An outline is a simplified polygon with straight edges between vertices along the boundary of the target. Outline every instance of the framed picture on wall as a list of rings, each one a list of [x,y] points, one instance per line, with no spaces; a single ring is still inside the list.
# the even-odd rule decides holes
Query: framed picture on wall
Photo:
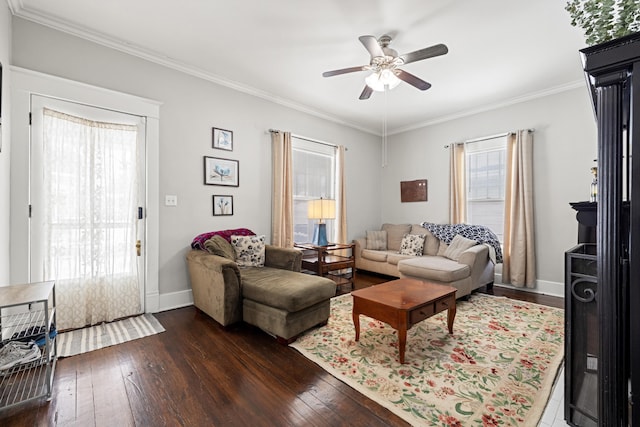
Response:
[[[231,151],[233,150],[233,132],[229,130],[221,129],[213,127],[212,129],[213,145],[212,143],[213,148]]]
[[[231,186],[235,187],[239,187],[239,161],[235,160],[204,156],[204,184],[209,185]]]
[[[228,216],[233,215],[233,196],[229,195],[213,195],[213,216]]]

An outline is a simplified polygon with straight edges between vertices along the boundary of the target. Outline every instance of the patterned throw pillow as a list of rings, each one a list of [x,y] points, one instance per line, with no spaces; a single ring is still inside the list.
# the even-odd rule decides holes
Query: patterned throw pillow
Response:
[[[236,262],[238,266],[245,267],[253,266],[254,267],[260,267],[264,266],[265,260],[265,236],[239,236],[233,235],[231,238],[231,243],[234,248],[236,255]]]
[[[366,249],[375,250],[387,250],[387,230],[380,230],[378,231],[366,231]]]
[[[416,256],[420,256],[423,254],[423,250],[425,239],[425,235],[413,234],[405,234],[402,240],[399,252],[399,254],[406,255]]]

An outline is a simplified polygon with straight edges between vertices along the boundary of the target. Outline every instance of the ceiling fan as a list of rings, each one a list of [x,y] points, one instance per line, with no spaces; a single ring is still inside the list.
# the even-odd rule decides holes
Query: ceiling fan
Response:
[[[388,47],[391,40],[391,36],[384,34],[377,40],[374,36],[368,35],[359,36],[359,39],[371,56],[370,64],[324,72],[322,76],[327,77],[359,71],[373,71],[373,73],[365,79],[366,84],[359,98],[360,100],[368,99],[374,91],[382,91],[396,87],[402,80],[423,91],[430,88],[431,84],[399,68],[403,65],[421,60],[446,54],[449,50],[445,44],[439,44],[402,55],[398,54],[395,50]]]

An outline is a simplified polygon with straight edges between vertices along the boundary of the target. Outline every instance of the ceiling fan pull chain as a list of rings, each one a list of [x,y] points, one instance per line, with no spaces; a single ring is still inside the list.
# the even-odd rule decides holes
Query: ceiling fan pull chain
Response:
[[[382,131],[383,135],[382,140],[382,166],[383,168],[387,166],[387,108],[387,101],[388,91],[384,91],[384,103],[383,124]]]

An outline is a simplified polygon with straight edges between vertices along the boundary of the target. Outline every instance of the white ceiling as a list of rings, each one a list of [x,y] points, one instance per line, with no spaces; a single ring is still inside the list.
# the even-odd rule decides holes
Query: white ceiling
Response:
[[[585,47],[581,31],[571,26],[564,0],[331,0],[317,1],[293,0],[133,0],[7,0],[14,14],[208,79],[376,134],[381,132],[385,110],[389,134],[584,85],[579,49]],[[358,100],[367,71],[323,78],[323,71],[368,64],[370,56],[357,38],[361,35],[379,36],[385,33],[393,35],[391,47],[402,54],[440,43],[446,44],[450,50],[447,55],[408,64],[402,68],[431,83],[431,89],[423,92],[405,83],[386,94],[374,93],[369,101]]]

